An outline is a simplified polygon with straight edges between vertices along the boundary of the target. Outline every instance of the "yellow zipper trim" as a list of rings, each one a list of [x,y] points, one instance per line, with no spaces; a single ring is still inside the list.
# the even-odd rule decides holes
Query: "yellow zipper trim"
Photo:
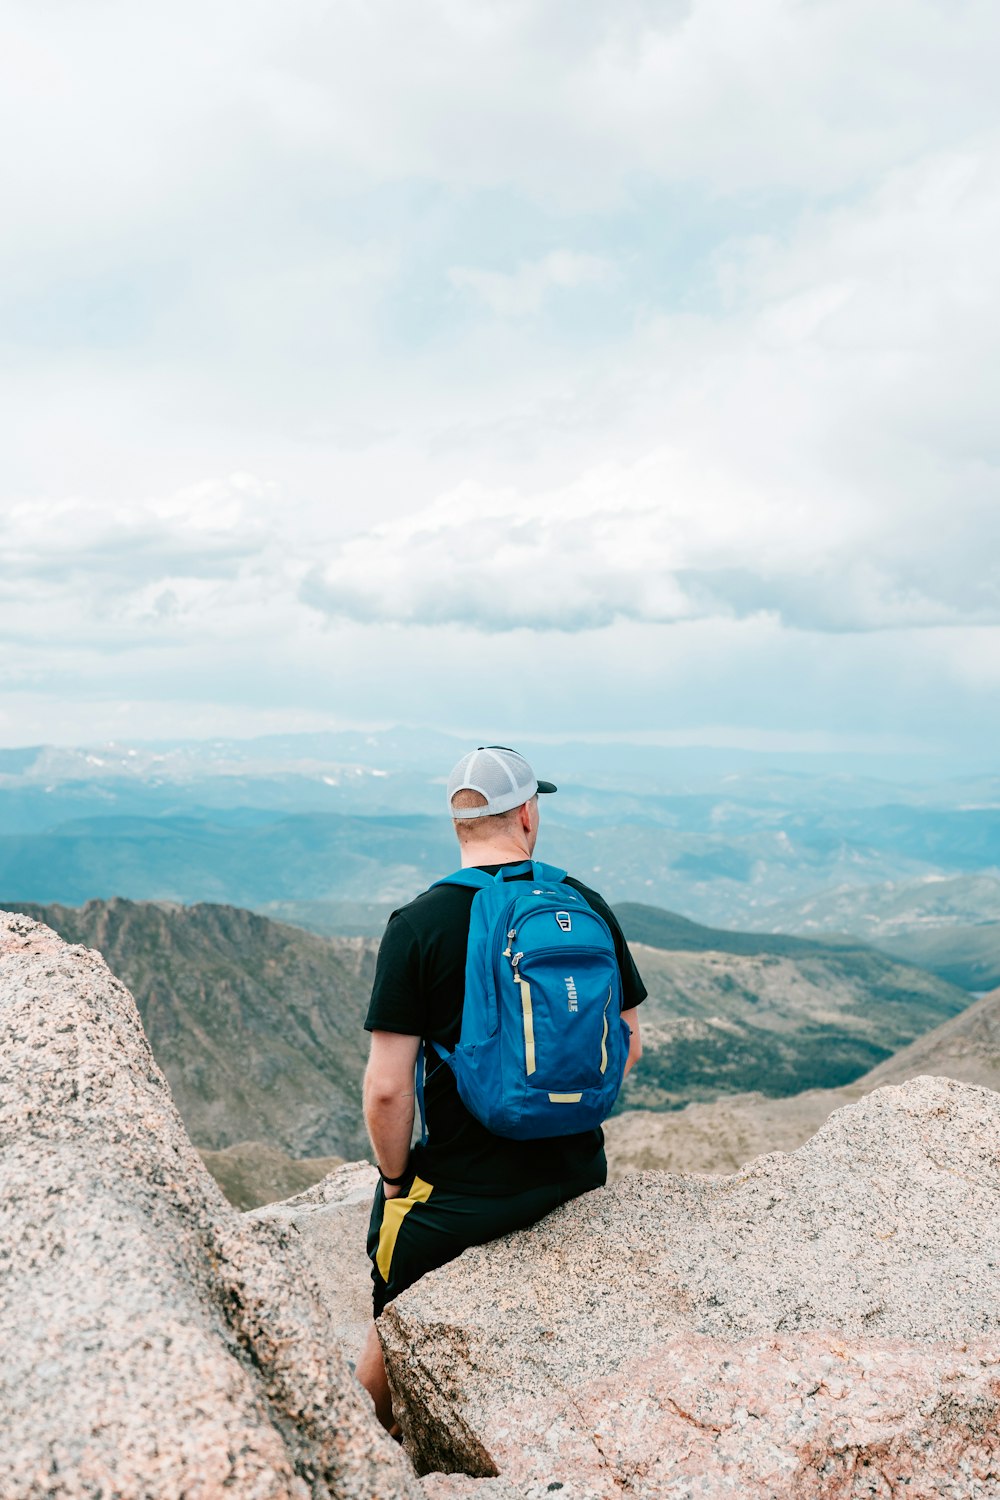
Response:
[[[603,1032],[601,1044],[601,1057],[600,1074],[604,1074],[608,1065],[607,1040],[609,1033],[609,1026],[607,1014],[607,1009],[612,997],[612,987],[609,987],[609,995],[604,1010],[604,1019]]]
[[[530,987],[529,983],[518,976],[518,982],[521,991],[525,1052],[526,1073],[528,1077],[536,1071],[535,1045],[533,1030],[533,1017]]]
[[[576,1093],[548,1093],[549,1102],[558,1103],[574,1103],[579,1102],[582,1098],[582,1092]]]

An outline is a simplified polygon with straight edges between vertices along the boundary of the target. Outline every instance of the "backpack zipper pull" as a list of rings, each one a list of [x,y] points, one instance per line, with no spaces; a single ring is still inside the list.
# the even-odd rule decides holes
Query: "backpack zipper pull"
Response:
[[[516,935],[516,928],[511,928],[507,933],[508,945],[504,951],[503,949],[503,956],[510,958],[512,957],[512,949],[511,945],[513,939]]]

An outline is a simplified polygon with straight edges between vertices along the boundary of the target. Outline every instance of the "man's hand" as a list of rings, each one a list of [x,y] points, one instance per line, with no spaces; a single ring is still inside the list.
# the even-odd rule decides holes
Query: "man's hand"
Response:
[[[623,1077],[627,1075],[635,1064],[642,1056],[642,1047],[639,1029],[638,1008],[634,1007],[622,1013],[622,1018],[629,1027],[631,1035],[628,1055]]]
[[[371,1035],[370,1053],[364,1079],[363,1092],[365,1119],[377,1162],[382,1172],[391,1177],[403,1176],[407,1168],[414,1121],[414,1093],[415,1067],[420,1045],[420,1037],[375,1030]],[[402,1185],[394,1186],[383,1183],[386,1199],[401,1195]]]

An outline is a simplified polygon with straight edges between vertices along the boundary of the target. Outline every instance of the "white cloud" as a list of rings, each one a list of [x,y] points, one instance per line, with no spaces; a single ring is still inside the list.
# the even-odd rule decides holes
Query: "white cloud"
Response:
[[[647,444],[656,429],[670,437],[641,459],[586,468],[561,487],[501,489],[469,484],[343,542],[307,582],[302,597],[334,616],[371,621],[467,623],[480,630],[589,630],[624,620],[665,623],[688,619],[766,614],[795,628],[823,632],[887,630],[1000,620],[1000,443],[995,422],[996,356],[1000,338],[1000,141],[990,139],[957,156],[939,156],[894,172],[864,200],[811,217],[785,241],[733,243],[721,267],[732,304],[725,318],[665,318],[633,343],[623,392],[617,369],[592,389],[592,409],[626,410],[630,442]]]
[[[687,3],[602,7],[564,2],[540,8],[526,0],[488,7],[442,1],[406,7],[377,0],[351,12],[308,5],[295,32],[269,36],[269,66],[254,76],[253,95],[276,128],[323,147],[372,178],[412,175],[459,187],[503,185],[579,208],[620,201],[638,170],[671,182],[698,180],[719,192],[779,187],[821,195],[873,179],[892,164],[925,151],[931,142],[953,141],[993,119],[994,89],[989,44],[996,41],[996,11],[984,0],[967,0],[960,17],[936,0],[885,0],[876,8],[862,0],[828,0],[801,6],[782,0],[691,0]],[[310,110],[288,104],[304,89]],[[250,47],[258,53],[261,33],[250,31]]]
[[[603,208],[632,193],[638,173],[728,194],[775,186],[819,196],[874,181],[894,165],[970,137],[993,122],[996,9],[985,0],[966,0],[960,14],[935,0],[824,0],[804,6],[781,0],[712,0],[605,7],[575,3],[468,6],[443,0],[330,7],[321,0],[302,0],[295,13],[228,0],[136,8],[115,0],[58,8],[8,0],[0,101],[9,228],[16,246],[31,238],[51,256],[54,231],[78,252],[82,239],[107,247],[179,226],[216,226],[218,211],[239,214],[232,227],[237,238],[251,206],[286,208],[310,176],[336,192],[412,178],[456,189],[505,187],[585,208]]]
[[[863,631],[940,625],[960,621],[1000,622],[1000,576],[971,594],[957,579],[936,572],[937,532],[899,552],[878,511],[865,518],[848,508],[811,523],[811,511],[795,495],[779,497],[753,492],[734,475],[710,471],[670,452],[652,455],[638,465],[588,474],[563,490],[528,496],[467,485],[421,511],[349,539],[302,583],[304,601],[336,618],[372,623],[465,625],[480,631],[592,631],[626,620],[666,626],[684,620],[767,616],[794,628],[818,631]],[[967,537],[962,575],[974,569],[985,539],[980,529]],[[990,538],[1000,541],[1000,517],[991,523]]]
[[[140,581],[145,575],[179,571],[194,577],[230,576],[259,549],[269,524],[266,520],[269,487],[250,475],[235,475],[223,482],[204,481],[170,495],[127,506],[111,506],[82,498],[15,502],[0,513],[0,578],[9,585],[32,580],[64,580],[71,574],[86,576],[98,584],[112,577]]]
[[[959,631],[923,632],[918,643],[907,632],[819,637],[785,631],[772,619],[686,621],[667,630],[636,624],[576,636],[522,632],[486,635],[454,627],[338,626],[314,632],[273,603],[255,614],[249,608],[228,637],[199,637],[197,651],[178,639],[125,641],[119,654],[88,652],[85,646],[63,648],[57,669],[40,678],[3,655],[0,739],[13,744],[46,738],[83,744],[103,737],[238,733],[349,723],[417,723],[500,739],[530,731],[563,738],[600,733],[612,737],[665,734],[700,743],[774,743],[812,737],[832,749],[856,739],[872,745],[907,736],[914,744],[971,747],[972,729],[985,757],[996,728],[995,697],[955,676]],[[1000,660],[1000,629],[980,633],[984,654]]]
[[[610,264],[601,257],[558,249],[534,261],[523,263],[511,274],[468,267],[454,267],[449,272],[449,279],[455,288],[471,292],[499,317],[524,317],[537,313],[550,292],[577,288],[605,280],[611,272]]]
[[[50,666],[71,653],[104,650],[120,655],[147,641],[203,639],[204,644],[232,630],[235,618],[261,609],[276,592],[292,593],[295,584],[284,577],[286,563],[270,511],[274,498],[268,486],[248,475],[236,475],[223,482],[203,482],[170,495],[127,506],[98,504],[84,499],[18,503],[0,512],[0,641],[50,657]]]

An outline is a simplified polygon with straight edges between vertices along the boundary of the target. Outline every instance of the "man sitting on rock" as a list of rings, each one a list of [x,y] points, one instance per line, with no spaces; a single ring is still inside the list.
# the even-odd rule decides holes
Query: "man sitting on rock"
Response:
[[[368,1240],[374,1286],[374,1314],[425,1273],[449,1261],[466,1248],[529,1225],[565,1201],[606,1182],[607,1166],[601,1129],[537,1140],[513,1140],[491,1133],[461,1103],[452,1069],[442,1062],[432,1043],[454,1050],[460,1035],[470,914],[475,892],[470,886],[435,885],[390,917],[380,948],[366,1027],[372,1039],[364,1083],[364,1114],[381,1176],[375,1195]],[[502,866],[526,865],[516,878],[528,879],[539,826],[538,794],[556,792],[554,784],[538,781],[526,760],[510,748],[490,746],[467,753],[450,774],[447,797],[465,868],[475,867],[495,876]],[[622,1015],[631,1032],[625,1072],[642,1054],[636,1008],[647,994],[614,915],[600,895],[570,877],[566,882],[605,920],[613,938],[622,985]],[[372,1396],[380,1422],[392,1429],[392,1408],[380,1344],[374,1322],[357,1365],[357,1377]],[[415,1066],[423,1039],[426,1057],[426,1142],[411,1148],[415,1109]]]

